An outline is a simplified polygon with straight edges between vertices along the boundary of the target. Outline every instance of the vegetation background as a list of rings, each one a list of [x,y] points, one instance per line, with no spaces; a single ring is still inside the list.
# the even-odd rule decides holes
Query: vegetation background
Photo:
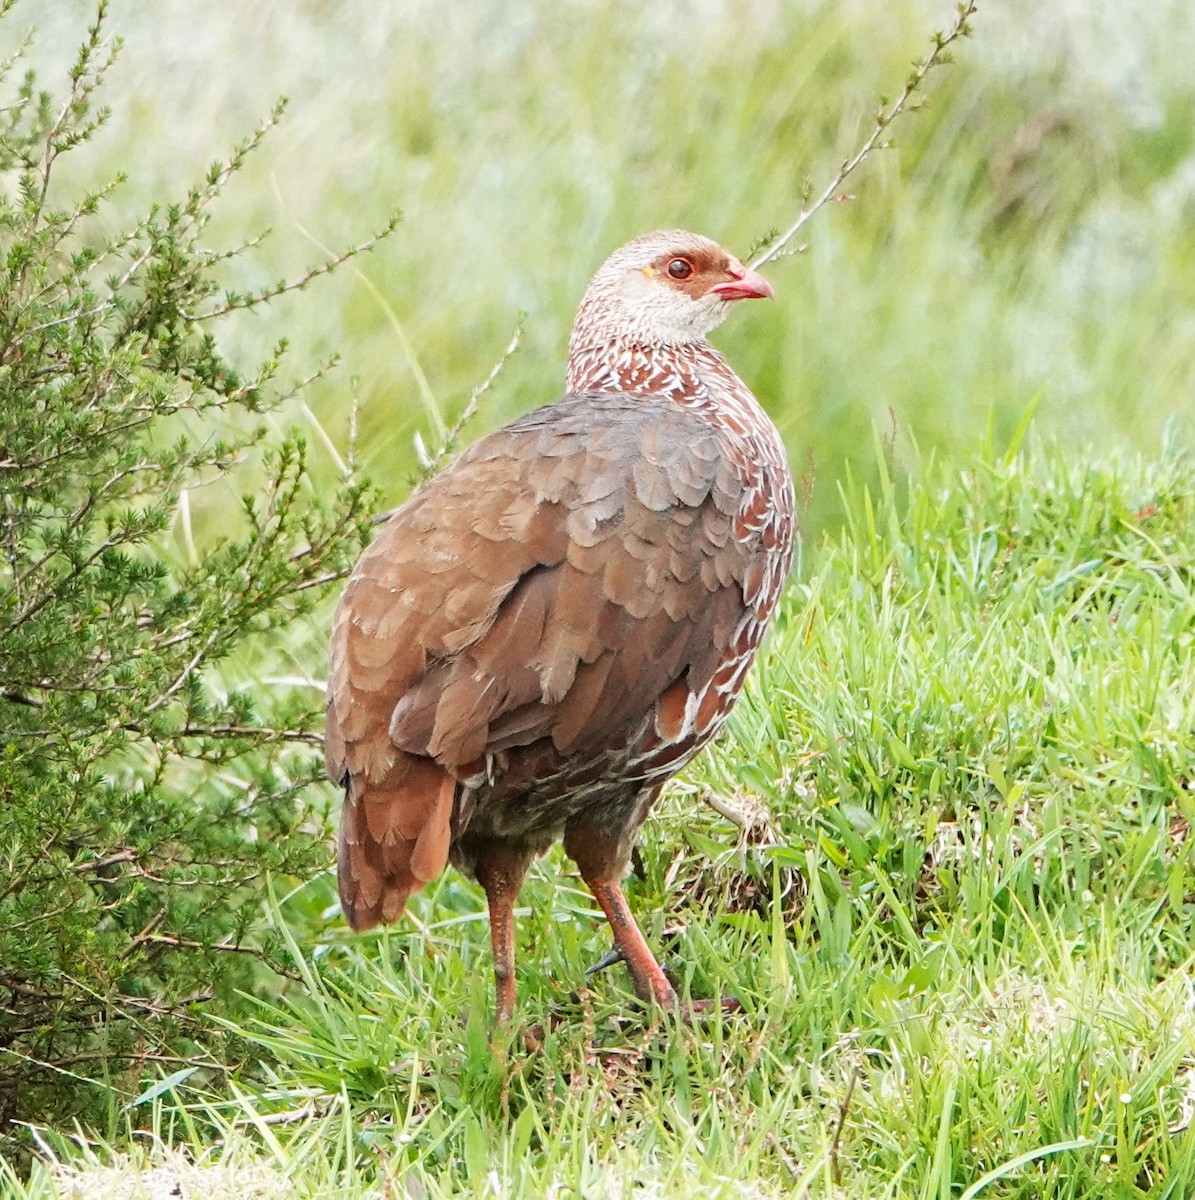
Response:
[[[151,1125],[161,1168],[186,1173],[203,1152],[172,1160],[166,1141],[221,1147],[206,1194],[286,1186],[303,1194],[688,1195],[1000,1196],[1175,1196],[1192,1186],[1190,933],[1192,868],[1184,837],[1192,757],[1193,475],[1183,452],[1195,437],[1195,12],[1187,2],[991,1],[953,67],[931,76],[926,105],[804,231],[805,252],[769,267],[778,303],[737,316],[716,338],[778,422],[804,486],[801,580],[739,721],[675,796],[650,837],[639,911],[677,905],[694,991],[735,990],[759,1023],[701,1035],[609,1032],[619,993],[603,992],[537,1064],[485,1049],[486,939],[470,889],[450,879],[415,913],[414,931],[354,943],[336,934],[328,875],[283,896],[300,997],[222,1014],[246,1037],[238,1103],[203,1073],[111,1092],[106,1139],[84,1188],[126,1187],[142,1157],[122,1140],[128,1125]],[[307,430],[315,486],[335,490],[350,460],[395,504],[418,474],[415,435],[434,448],[521,326],[521,340],[465,434],[471,438],[558,393],[571,312],[589,274],[615,244],[659,225],[690,226],[743,253],[791,216],[867,134],[881,94],[894,94],[951,11],[927,0],[438,3],[274,2],[202,6],[113,0],[107,27],[126,42],[101,98],[114,112],[103,134],[73,154],[72,189],[130,176],[99,218],[112,224],[180,191],[287,95],[288,115],[233,180],[207,232],[216,247],[272,226],[274,235],[227,267],[230,289],[265,287],[404,213],[395,236],[333,276],[215,330],[232,361],[259,361],[285,335],[299,375],[336,352],[343,364],[270,419]],[[529,887],[523,989],[533,1012],[567,991],[602,940],[551,859]],[[698,786],[759,792],[788,847],[748,870],[727,824],[693,809]],[[59,87],[92,5],[19,6],[0,29],[8,47],[25,20],[39,27],[30,55],[45,87]],[[285,657],[318,681],[327,610],[298,618],[276,645],[221,664],[223,686],[249,686]],[[251,473],[196,491],[162,548],[183,555],[213,544]],[[73,1165],[9,1183],[34,1197],[77,1186],[80,1152],[43,1131],[42,1150]],[[1129,546],[1144,513],[1162,522]]]
[[[290,110],[265,152],[246,163],[210,234],[214,243],[269,226],[275,235],[239,265],[231,286],[260,285],[380,226],[398,207],[403,226],[382,252],[318,290],[220,332],[231,354],[265,354],[282,329],[311,364],[339,351],[345,369],[318,387],[311,406],[342,455],[347,447],[351,396],[360,401],[358,459],[392,499],[406,494],[416,429],[433,442],[438,419],[450,420],[504,349],[521,311],[527,313],[522,348],[471,431],[474,436],[558,392],[568,325],[588,275],[612,247],[646,229],[675,225],[700,229],[741,253],[792,217],[807,181],[821,186],[868,131],[880,95],[894,95],[951,7],[922,0],[783,3],[778,0],[665,0],[661,3],[327,3],[264,0],[249,7],[159,0],[150,11],[130,0],[114,0],[109,25],[127,44],[102,98],[114,111],[106,134],[86,149],[96,181],[126,171],[116,208],[129,212],[199,174],[286,95]],[[770,270],[779,301],[720,333],[720,345],[746,370],[815,486],[803,518],[807,543],[842,512],[837,488],[845,461],[874,478],[873,427],[932,451],[1006,439],[1031,405],[1039,431],[1096,448],[1157,446],[1164,423],[1186,408],[1195,378],[1192,80],[1195,20],[1182,0],[1132,4],[1003,0],[986,6],[956,69],[936,75],[925,112],[896,131],[894,149],[875,156],[803,238],[809,251]],[[10,39],[24,18],[40,27],[34,58],[59,68],[90,13],[85,0],[65,0],[9,19]]]

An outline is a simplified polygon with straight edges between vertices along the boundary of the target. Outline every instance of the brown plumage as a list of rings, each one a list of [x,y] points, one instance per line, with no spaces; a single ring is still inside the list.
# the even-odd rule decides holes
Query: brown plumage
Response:
[[[610,920],[614,938],[644,999],[672,1005],[676,996],[636,927],[618,885],[638,831],[661,786],[719,729],[738,693],[790,565],[793,539],[793,487],[778,433],[741,380],[704,338],[737,299],[772,295],[768,283],[709,240],[675,229],[647,235],[616,251],[596,273],[580,306],[570,342],[566,397],[480,440],[397,510],[353,571],[334,619],[328,699],[328,772],[346,788],[339,854],[340,898],[349,923],[357,930],[398,918],[409,895],[452,863],[478,879],[488,895],[500,1021],[513,1012],[513,904],[531,859],[560,838]]]

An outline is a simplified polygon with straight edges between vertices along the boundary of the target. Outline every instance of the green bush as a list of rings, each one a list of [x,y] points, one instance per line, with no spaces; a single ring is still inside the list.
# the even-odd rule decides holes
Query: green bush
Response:
[[[304,444],[295,438],[261,449],[262,417],[293,395],[277,382],[282,344],[268,361],[243,374],[223,356],[211,331],[215,323],[305,284],[377,239],[323,263],[294,281],[239,295],[220,288],[221,275],[253,242],[214,252],[201,241],[215,201],[276,118],[277,112],[179,201],[161,205],[114,237],[106,201],[120,182],[69,200],[62,158],[92,138],[107,118],[93,98],[119,47],[104,36],[102,3],[60,98],[38,90],[32,74],[14,82],[9,60],[0,144],[0,427],[0,852],[0,1118],[62,1116],[107,1097],[105,1088],[75,1084],[194,1054],[204,1003],[244,984],[274,953],[256,926],[269,876],[306,873],[327,861],[326,814],[306,785],[319,775],[320,690],[280,684],[224,689],[214,668],[232,653],[263,663],[287,626],[319,599],[358,551],[368,527],[361,488],[349,480],[324,504],[306,478]],[[190,538],[188,495],[212,484],[251,490],[209,545]]]

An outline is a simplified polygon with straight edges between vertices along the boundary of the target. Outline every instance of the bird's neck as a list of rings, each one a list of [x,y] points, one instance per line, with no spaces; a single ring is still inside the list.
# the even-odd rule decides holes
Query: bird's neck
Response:
[[[584,345],[574,339],[568,360],[566,387],[570,396],[585,393],[623,393],[667,397],[686,405],[696,405],[708,400],[710,396],[729,391],[750,393],[723,357],[705,341],[648,345],[631,340],[615,339],[598,344]]]

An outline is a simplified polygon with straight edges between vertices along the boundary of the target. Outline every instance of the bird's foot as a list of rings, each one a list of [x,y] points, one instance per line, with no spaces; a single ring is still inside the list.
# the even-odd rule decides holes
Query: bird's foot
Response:
[[[651,1002],[660,1008],[676,1012],[686,1019],[716,1011],[720,1011],[729,1013],[742,1011],[742,1003],[735,997],[725,997],[720,1000],[706,999],[682,1001],[668,979],[668,992],[663,996],[654,996]],[[591,976],[619,963],[628,961],[619,947],[614,946],[600,960],[586,971],[586,977]],[[663,963],[660,967],[666,978],[670,973],[668,963]]]

